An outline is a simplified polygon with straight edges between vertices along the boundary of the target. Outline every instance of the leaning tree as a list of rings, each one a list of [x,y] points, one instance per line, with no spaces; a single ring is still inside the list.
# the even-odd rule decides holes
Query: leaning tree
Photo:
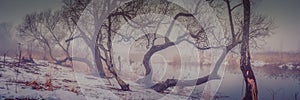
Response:
[[[239,8],[243,6],[241,1],[235,2],[227,0],[206,0],[209,4],[210,6],[214,8],[217,16],[221,24],[224,33],[224,38],[219,40],[216,40],[222,45],[211,45],[207,47],[211,49],[216,48],[218,48],[223,50],[214,67],[210,74],[210,75],[205,76],[194,80],[186,80],[168,79],[165,81],[157,84],[152,87],[155,91],[161,92],[165,90],[170,87],[177,86],[190,86],[199,85],[205,83],[210,80],[218,78],[217,72],[218,72],[221,65],[224,60],[229,52],[234,50],[234,48],[241,44],[243,42],[242,38],[243,34],[243,24],[244,22],[243,17],[240,10],[238,10]],[[264,38],[271,35],[272,34],[272,30],[277,27],[274,26],[273,19],[259,14],[257,13],[251,13],[250,16],[251,16],[251,20],[249,20],[249,37],[250,43],[254,45],[252,46],[257,46],[258,42]],[[195,82],[196,80],[196,84],[189,84]]]
[[[110,15],[115,15],[120,16],[121,20],[123,20],[118,23],[127,23],[133,30],[137,30],[141,32],[136,34],[128,33],[122,33],[114,32],[124,38],[123,40],[128,41],[131,39],[137,42],[138,45],[146,46],[144,47],[148,49],[144,56],[142,63],[145,68],[145,74],[144,78],[139,81],[144,83],[147,87],[149,86],[153,86],[152,76],[153,74],[152,67],[150,61],[151,57],[156,53],[183,42],[187,42],[192,44],[200,50],[204,50],[209,49],[208,44],[208,39],[205,32],[206,28],[198,22],[194,15],[199,13],[198,9],[192,13],[176,4],[168,1],[162,0],[154,0],[150,1],[144,0],[134,0],[124,4],[120,7],[115,9]],[[174,31],[175,22],[179,22],[186,28],[187,32],[180,34],[174,39],[170,39],[170,35],[173,35],[171,31]],[[165,33],[158,33],[159,28],[163,26],[167,26],[167,29]],[[169,16],[172,20],[167,20]],[[136,37],[141,34],[143,36]],[[200,0],[198,4],[199,7]]]
[[[231,2],[228,0],[221,1],[211,0],[206,0],[209,5],[216,9],[219,19],[219,20],[224,30],[224,37],[225,42],[217,40],[223,45],[208,45],[208,40],[206,32],[209,28],[205,27],[207,23],[199,23],[195,17],[195,15],[201,15],[199,8],[200,1],[198,1],[192,11],[192,12],[166,0],[154,0],[150,1],[142,0],[135,0],[124,3],[124,2],[116,0],[111,1],[107,0],[91,2],[88,0],[74,0],[76,1],[65,0],[65,6],[66,12],[69,12],[70,20],[72,20],[79,34],[65,41],[69,42],[78,38],[82,39],[92,52],[94,60],[99,71],[103,75],[105,75],[103,63],[103,60],[108,69],[118,81],[123,90],[127,90],[128,85],[120,79],[114,70],[112,40],[117,36],[122,37],[122,40],[128,41],[128,39],[133,39],[136,41],[141,41],[147,49],[147,51],[143,59],[143,65],[145,68],[145,76],[143,79],[146,84],[150,83],[151,88],[159,92],[161,92],[169,88],[177,85],[182,86],[191,86],[203,84],[212,79],[219,78],[217,73],[221,65],[227,54],[237,46],[242,43],[242,31],[243,29],[241,11],[237,10],[242,5],[238,2]],[[176,45],[185,41],[190,43],[200,50],[204,50],[216,48],[221,48],[223,51],[216,63],[212,72],[208,75],[192,80],[188,80],[168,79],[165,81],[152,86],[152,65],[149,63],[152,56],[156,53],[165,49]],[[272,21],[267,17],[262,16],[252,13],[249,28],[250,26],[250,40],[253,40],[270,35],[270,31],[273,27]],[[135,38],[130,35],[123,34],[116,31],[126,22],[130,26],[142,31],[143,32],[143,36],[139,38]],[[174,41],[170,41],[169,37],[172,32],[176,20],[186,27],[188,31],[181,36],[178,36]],[[158,27],[164,25],[164,17],[145,17],[145,15],[150,13],[165,15],[171,17],[171,21],[167,23],[169,25],[165,34],[163,35],[158,35],[157,32]],[[156,42],[160,40],[164,40],[164,42]],[[119,5],[121,7],[114,8]],[[223,14],[224,11],[228,13]],[[85,20],[79,20],[81,19],[87,19]],[[136,18],[139,20],[134,20]]]

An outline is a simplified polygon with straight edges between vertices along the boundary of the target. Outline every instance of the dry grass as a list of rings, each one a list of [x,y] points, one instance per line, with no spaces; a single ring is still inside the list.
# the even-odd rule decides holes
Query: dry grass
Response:
[[[42,89],[42,88],[38,82],[34,80],[30,82],[26,82],[25,85],[27,86],[31,86],[33,90],[34,89],[38,90]]]
[[[49,77],[47,80],[46,78],[45,86],[46,90],[51,91],[53,91],[53,86],[52,81]]]

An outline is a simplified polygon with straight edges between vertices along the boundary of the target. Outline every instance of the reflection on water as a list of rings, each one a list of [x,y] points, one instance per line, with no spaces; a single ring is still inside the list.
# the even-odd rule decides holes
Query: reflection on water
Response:
[[[295,100],[295,96],[296,97],[300,98],[300,54],[285,54],[281,55],[272,53],[270,54],[254,54],[252,62],[252,66],[257,79],[258,91],[259,99],[264,100],[274,99],[279,100]],[[175,79],[186,80],[199,78],[209,74],[211,70],[213,65],[218,58],[209,58],[215,56],[208,55],[204,56],[199,59],[184,56],[182,59],[170,56],[164,56],[154,55],[151,59],[151,64],[153,68],[153,80],[157,82],[161,82],[167,79]],[[239,56],[229,55],[224,60],[221,66],[226,68],[221,85],[217,93],[217,99],[234,100],[240,100],[244,94],[244,90],[245,85],[243,77],[239,68]],[[165,92],[175,94],[181,95],[185,95],[191,97],[199,98],[204,90],[206,83],[198,86],[192,87],[173,87]],[[130,66],[134,70],[133,73],[143,76],[145,72],[144,68],[142,64],[142,59],[143,55],[141,53],[140,57],[135,55],[132,59],[134,59],[126,66]]]
[[[269,100],[273,98],[280,100],[294,100],[295,95],[300,94],[300,69],[296,69],[286,68],[280,67],[280,65],[276,65],[266,65],[258,67],[254,67],[253,69],[255,72],[256,77],[258,86],[258,90],[259,99],[264,100]],[[196,64],[184,62],[182,67],[178,67],[174,68],[165,63],[158,63],[152,64],[156,66],[160,66],[160,68],[154,68],[154,73],[162,73],[160,74],[154,74],[154,79],[159,79],[155,81],[163,81],[169,78],[176,78],[185,80],[186,79],[194,79],[206,75],[210,72],[210,67],[206,66],[199,67],[199,64]],[[234,69],[227,68],[223,79],[220,87],[218,90],[217,95],[218,99],[225,100],[240,100],[244,94],[244,88],[245,84],[241,73],[238,67]],[[179,87],[172,88],[170,93],[190,96],[191,97],[199,97],[204,88],[205,84],[194,87],[184,87],[186,88]],[[300,98],[300,96],[297,97]]]
[[[258,86],[259,99],[264,100],[271,100],[273,95],[275,99],[280,100],[294,100],[295,93],[296,94],[300,92],[300,82],[292,77],[284,78],[273,78],[262,72],[255,72]],[[244,93],[243,87],[245,86],[242,75],[241,73],[235,73],[235,74],[228,72],[226,72],[220,88],[219,89],[219,93],[222,95],[230,96],[227,98],[223,98],[221,99],[230,100],[240,100]]]

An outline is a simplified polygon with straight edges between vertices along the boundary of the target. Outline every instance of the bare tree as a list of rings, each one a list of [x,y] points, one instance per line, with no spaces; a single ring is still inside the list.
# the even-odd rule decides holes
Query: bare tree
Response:
[[[110,15],[117,15],[122,16],[127,23],[134,29],[139,30],[143,32],[143,36],[136,38],[131,34],[128,36],[123,34],[115,33],[126,39],[123,40],[133,39],[138,42],[137,45],[141,45],[146,47],[147,51],[143,58],[143,64],[145,68],[146,72],[145,73],[145,77],[138,82],[143,82],[147,86],[153,86],[152,77],[152,67],[150,63],[151,57],[156,53],[165,49],[176,45],[182,42],[188,42],[192,43],[196,47],[203,50],[208,49],[208,41],[206,36],[204,27],[199,24],[194,15],[183,8],[171,2],[160,0],[149,1],[143,0],[133,1],[129,2],[123,6],[120,7],[114,12]],[[176,21],[179,21],[187,27],[188,31],[182,35],[177,36],[176,40],[170,41],[169,37],[172,31]],[[165,23],[170,24],[167,29],[167,32],[162,35],[158,34],[158,28],[165,24]],[[167,18],[159,16],[143,16],[146,14],[150,14],[153,13],[168,16],[172,18],[170,22],[163,20]],[[135,18],[138,20],[133,20]]]
[[[194,17],[194,15],[183,9],[169,2],[157,0],[157,1],[148,2],[146,1],[139,1],[140,3],[133,7],[139,8],[137,14],[131,15],[127,15],[127,13],[123,13],[117,12],[112,14],[123,16],[130,26],[137,28],[139,28],[144,32],[144,36],[135,40],[136,41],[147,41],[144,44],[148,50],[144,56],[143,60],[143,64],[146,70],[145,76],[143,80],[146,86],[152,86],[151,88],[159,92],[161,92],[168,88],[179,84],[181,86],[192,86],[201,84],[206,82],[209,80],[209,75],[193,80],[185,80],[169,79],[163,83],[159,83],[153,86],[152,79],[152,68],[149,62],[152,55],[157,52],[185,41],[192,44],[200,50],[205,50],[210,48],[207,43],[208,42],[207,37],[205,33],[205,28],[197,23],[197,21]],[[141,22],[135,21],[127,21],[142,14],[146,14],[149,13],[155,13],[172,16],[173,18],[167,32],[166,31],[165,36],[161,36],[157,35],[157,28],[161,25],[163,18],[157,18],[153,17],[151,18],[145,18],[141,17]],[[174,42],[170,41],[168,38],[174,25],[174,21],[179,21],[183,23],[190,28],[188,33],[186,33],[182,36],[178,36]],[[223,53],[220,59],[215,66],[219,67],[212,72],[216,74],[218,69],[220,66],[228,51],[226,51],[225,54]],[[149,33],[144,31],[148,27],[152,27],[153,26],[157,27],[156,28],[153,33]],[[164,43],[155,42],[160,39],[164,39]],[[127,10],[129,9],[134,9],[129,6],[124,6],[128,8],[122,8]],[[212,77],[210,79],[215,79],[219,77]],[[194,39],[194,41],[188,39],[190,38]],[[129,2],[129,4],[131,3],[133,2]],[[195,12],[196,14],[199,12]],[[135,10],[128,10],[133,11]],[[199,2],[198,5],[199,7]]]
[[[243,32],[241,49],[240,54],[241,52],[240,67],[243,74],[244,78],[246,84],[245,95],[243,98],[243,100],[258,100],[258,94],[257,85],[254,73],[251,67],[251,65],[250,58],[251,60],[250,53],[249,42],[250,34],[249,36],[250,32],[249,28],[250,26],[250,6],[251,8],[250,0],[243,0],[244,18]]]
[[[222,27],[224,27],[224,32],[226,44],[222,54],[218,61],[220,64],[224,60],[227,54],[231,51],[238,45],[242,43],[242,39],[243,17],[240,10],[236,10],[243,5],[240,1],[222,0],[224,1],[212,0],[207,0],[213,8],[215,8],[219,15],[217,15],[219,18],[221,22]],[[250,39],[254,47],[258,46],[257,41],[258,43],[258,39],[264,38],[272,34],[272,30],[277,27],[275,27],[272,19],[268,17],[258,14],[253,13],[251,14],[252,18],[250,24]],[[218,67],[214,67],[216,68],[212,71],[217,71],[216,69],[220,68]]]
[[[122,23],[126,22],[130,23],[139,24],[138,22],[131,22],[130,20],[136,17],[140,14],[149,13],[153,12],[151,7],[151,3],[156,3],[163,2],[163,4],[169,4],[165,1],[151,2],[144,1],[138,0],[140,1],[135,1],[126,3],[122,6],[118,8],[111,13],[106,16],[105,15],[106,10],[112,10],[112,8],[107,7],[102,5],[101,6],[102,2],[98,3],[99,5],[97,5],[92,2],[90,3],[92,8],[87,7],[86,9],[88,14],[92,16],[92,25],[92,29],[88,29],[91,27],[80,27],[76,25],[78,30],[80,33],[78,37],[83,39],[90,48],[94,46],[96,51],[99,51],[99,55],[94,53],[95,62],[105,61],[106,65],[108,69],[114,76],[117,80],[123,91],[124,90],[129,90],[128,84],[127,84],[122,80],[120,79],[115,71],[112,53],[113,53],[112,45],[112,41],[113,37],[117,35],[125,39],[131,38],[119,33],[115,31],[119,29],[119,28]],[[186,40],[184,37],[190,34],[194,40],[199,42],[200,45],[201,38],[206,38],[204,34],[204,29],[197,30],[192,33],[188,33],[182,36],[178,37],[178,40],[174,42],[169,41],[168,38],[164,38],[166,43],[158,45],[153,43],[156,39],[151,38],[152,43],[152,50],[148,51],[151,53],[147,59],[145,59],[146,63],[145,62],[146,74],[147,76],[151,72],[151,68],[148,63],[152,55],[156,52],[169,47]],[[175,19],[173,23],[182,17],[191,17],[193,14],[179,12],[172,15]],[[103,12],[97,12],[97,8],[102,8]],[[95,31],[89,33],[84,31],[87,29]],[[171,25],[169,31],[165,34],[170,34],[170,30],[172,29],[173,25]],[[110,5],[115,5],[113,4],[117,2],[103,2],[107,3],[113,3]],[[160,5],[158,7],[164,8],[165,5]],[[202,49],[208,49],[206,48],[201,48],[201,46],[196,46]],[[101,59],[95,58],[95,56],[99,56]],[[158,13],[165,13],[162,11],[158,11]],[[75,39],[71,38],[67,41]],[[73,18],[73,21],[76,21],[75,18]],[[142,7],[147,7],[150,9],[144,8]],[[158,10],[160,8],[154,8]],[[107,18],[104,21],[103,18]],[[89,24],[84,22],[83,24]],[[97,25],[100,23],[103,25]],[[86,20],[89,22],[91,20]],[[196,25],[195,27],[200,27]],[[97,43],[94,45],[92,44]],[[150,40],[150,38],[147,39]]]
[[[120,5],[123,1],[113,0],[114,1],[106,0],[99,1],[79,0],[74,1],[72,0],[64,0],[65,5],[64,9],[69,15],[70,20],[72,20],[76,28],[79,32],[79,34],[66,40],[66,42],[68,42],[77,38],[79,38],[83,40],[87,46],[92,52],[93,58],[99,73],[101,77],[107,76],[106,75],[104,71],[104,67],[102,64],[102,60],[106,64],[107,68],[111,74],[115,77],[122,90],[126,91],[130,90],[129,85],[124,82],[117,74],[114,67],[115,67],[115,63],[113,62],[113,58],[112,39],[115,34],[113,32],[114,28],[119,28],[115,25],[111,25],[116,23],[114,23],[114,21],[119,19],[114,17],[120,14],[113,15],[115,14],[109,14],[114,8],[116,5]],[[78,17],[83,17],[87,20],[79,20],[80,18]],[[84,25],[83,27],[77,24],[79,23]],[[86,27],[89,26],[91,27]]]
[[[53,12],[50,10],[39,13],[34,13],[26,15],[26,16],[23,23],[18,27],[22,37],[26,38],[27,37],[31,39],[32,40],[37,40],[40,44],[42,46],[46,47],[52,60],[54,60],[57,64],[61,64],[69,60],[70,60],[70,56],[69,52],[70,43],[65,43],[63,40],[68,37],[71,37],[73,34],[67,30],[63,29],[68,25],[65,25],[65,24],[62,17],[62,12],[58,11]],[[56,50],[54,49],[58,46],[60,50],[64,53],[65,58],[63,59],[59,59],[52,53]]]
[[[110,1],[108,0],[104,0],[97,2],[96,1],[92,2],[90,1],[92,0],[63,0],[64,4],[63,9],[66,15],[71,22],[72,20],[72,24],[69,25],[75,26],[75,28],[79,31],[80,31],[78,35],[71,37],[65,41],[70,43],[72,39],[73,40],[77,38],[79,38],[83,39],[85,43],[92,52],[92,53],[94,60],[95,65],[100,76],[100,77],[104,77],[106,76],[100,55],[101,54],[97,44],[96,46],[97,36],[98,32],[101,24],[104,20],[107,14],[111,8],[108,8]],[[91,16],[91,22],[85,23],[87,25],[93,26],[89,29],[87,29],[89,27],[85,27],[86,29],[83,29],[77,25],[78,21],[83,13]],[[86,62],[92,69],[93,65],[87,60],[86,61]],[[87,32],[86,32],[82,30],[91,30]],[[85,59],[84,57],[82,60]]]
[[[225,44],[223,43],[224,41],[216,40],[220,42],[217,44],[223,44],[225,45],[209,46],[209,48],[223,48],[223,51],[216,63],[213,70],[212,71],[209,75],[193,80],[188,81],[173,79],[169,79],[161,83],[159,83],[152,87],[155,91],[161,92],[168,88],[168,87],[177,86],[188,86],[199,85],[208,81],[212,79],[218,79],[218,77],[217,73],[228,53],[233,50],[236,46],[242,43],[243,24],[244,20],[239,11],[235,11],[241,6],[242,6],[242,3],[230,1],[231,0],[225,0],[221,1],[217,0],[205,0],[221,15],[218,15],[219,18],[221,22],[221,24],[224,30],[225,40]],[[264,16],[252,13],[250,16],[253,16],[250,18],[252,18],[249,24],[249,38],[254,46],[257,46],[257,39],[266,37],[272,34],[271,30],[275,28],[274,24],[272,19]],[[196,84],[187,84],[190,83],[195,82],[196,80]],[[222,12],[226,12],[227,9],[227,15]],[[230,34],[226,33],[230,31]],[[235,6],[230,6],[233,5]]]
[[[222,7],[224,2],[228,10],[228,16],[230,25],[231,36],[227,34],[227,20],[221,17],[226,36],[226,44],[217,46],[207,46],[208,41],[205,32],[207,29],[195,21],[193,15],[198,13],[198,7],[196,7],[195,12],[191,13],[179,7],[173,6],[175,5],[169,2],[161,0],[148,1],[140,0],[136,0],[126,3],[122,6],[112,11],[114,9],[112,5],[118,5],[123,3],[116,0],[111,1],[105,0],[95,3],[88,0],[79,0],[73,1],[69,0],[65,0],[65,11],[69,13],[69,17],[74,23],[80,34],[77,36],[72,37],[66,40],[68,42],[77,38],[82,38],[92,52],[95,63],[100,73],[104,74],[102,62],[103,60],[105,62],[110,72],[114,74],[114,64],[112,56],[111,40],[116,35],[122,36],[124,40],[132,39],[132,37],[116,32],[122,23],[126,22],[131,26],[139,29],[144,30],[148,27],[155,27],[151,33],[144,31],[144,36],[136,40],[146,41],[146,46],[148,50],[143,60],[143,64],[146,70],[145,77],[145,83],[152,83],[152,69],[149,62],[152,55],[157,52],[185,41],[192,44],[200,50],[204,50],[212,48],[224,48],[222,54],[215,65],[214,69],[211,74],[194,80],[184,80],[170,79],[162,83],[159,83],[151,87],[155,90],[160,92],[179,83],[183,86],[187,86],[198,85],[206,82],[211,79],[216,79],[218,70],[229,51],[238,45],[242,43],[242,26],[243,20],[239,13],[234,11],[236,9],[242,5],[238,2],[235,6],[231,7],[231,3],[229,0],[219,1],[208,0],[213,7],[215,2],[220,3]],[[268,36],[272,27],[272,21],[269,21],[267,17],[257,16],[253,15],[255,19],[250,21],[250,39],[253,39],[261,37]],[[141,18],[140,22],[134,21],[132,19],[148,13],[156,13],[170,16],[175,20],[172,20],[167,32],[166,32],[165,36],[161,36],[157,35],[157,29],[162,23],[163,18],[152,18],[154,19]],[[187,27],[191,27],[188,33],[178,37],[176,41],[170,41],[168,38],[176,20],[186,24]],[[92,19],[89,23],[85,22],[84,25],[90,24],[94,27],[79,27],[77,21],[82,17],[82,13],[90,15],[92,16],[85,19]],[[164,43],[157,44],[156,42],[159,38],[164,39]],[[88,3],[92,6],[87,7]],[[85,30],[89,30],[91,32],[86,32]],[[114,76],[118,79],[116,73]],[[221,8],[221,10],[227,10],[222,8]],[[194,82],[197,84],[190,84]],[[217,9],[220,6],[216,6]],[[222,44],[222,41],[218,41]]]
[[[246,93],[244,99],[257,99],[257,90],[255,77],[251,68],[250,58],[249,45],[250,47],[249,40],[256,48],[257,46],[257,39],[263,38],[270,35],[272,29],[276,28],[273,23],[273,20],[267,17],[253,13],[250,13],[251,8],[250,7],[251,3],[247,0],[243,0],[242,2],[236,2],[228,0],[223,0],[226,4],[228,13],[229,24],[231,32],[231,45],[228,45],[232,47],[232,48],[227,50],[231,50],[234,47],[239,44],[243,44],[241,46],[241,67],[240,67],[243,73],[245,79],[246,85]],[[210,0],[210,2],[212,6],[222,8],[220,2],[214,1],[215,0]],[[244,14],[239,14],[242,12],[235,10],[238,8],[243,5]],[[236,4],[232,7],[231,6],[232,4]]]

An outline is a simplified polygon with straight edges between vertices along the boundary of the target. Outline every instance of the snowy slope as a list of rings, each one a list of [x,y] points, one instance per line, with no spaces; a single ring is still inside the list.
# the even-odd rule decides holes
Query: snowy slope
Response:
[[[17,98],[21,99],[23,98],[36,99],[59,100],[82,100],[89,99],[87,100],[108,99],[187,99],[187,96],[181,96],[173,94],[166,94],[158,93],[151,89],[145,89],[138,84],[134,82],[129,80],[124,80],[130,85],[131,91],[120,91],[117,82],[113,79],[105,79],[81,73],[74,72],[72,68],[64,67],[50,63],[46,61],[38,60],[36,64],[22,64],[22,67],[18,67],[13,65],[3,65],[3,62],[0,62],[0,99],[10,98],[14,99]],[[46,81],[48,81],[51,80],[53,90],[47,90],[50,88],[46,85]],[[18,62],[11,58],[7,58],[7,62]],[[0,61],[2,61],[3,57],[0,57]],[[40,87],[36,90],[35,86]],[[37,84],[32,84],[35,82]]]

